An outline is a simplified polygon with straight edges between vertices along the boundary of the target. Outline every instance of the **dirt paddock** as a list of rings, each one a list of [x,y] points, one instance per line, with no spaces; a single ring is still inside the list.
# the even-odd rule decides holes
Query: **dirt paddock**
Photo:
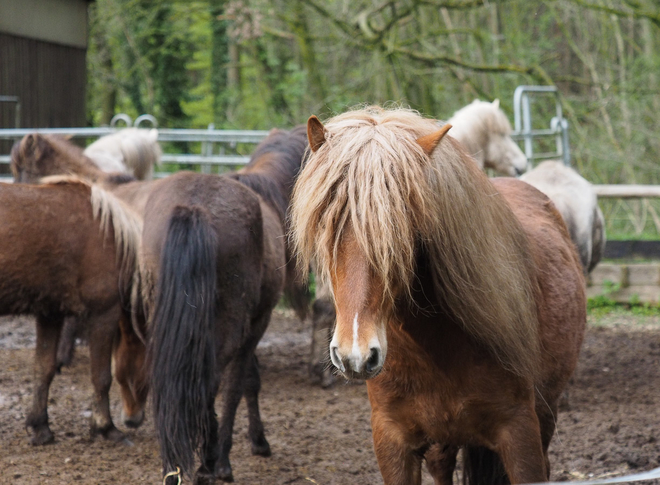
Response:
[[[306,364],[311,330],[286,312],[278,311],[259,349],[263,386],[261,397],[262,414],[273,453],[270,459],[250,456],[245,408],[242,403],[236,421],[232,462],[236,482],[240,484],[382,484],[372,449],[368,403],[365,386],[340,383],[329,389],[321,389],[309,383]],[[650,469],[660,464],[660,319],[656,317],[632,317],[628,315],[611,315],[590,323],[577,373],[570,387],[569,407],[558,416],[558,431],[551,446],[552,479],[575,480]],[[120,406],[116,384],[112,390],[113,416],[119,428],[126,432],[133,446],[90,439],[88,429],[91,390],[87,347],[79,347],[73,366],[54,379],[49,405],[51,428],[57,437],[54,444],[36,448],[31,446],[24,424],[29,405],[33,380],[34,325],[30,318],[0,318],[0,476],[5,484],[107,484],[160,483],[159,453],[150,418],[139,430],[128,430],[119,422]],[[425,474],[424,483],[429,485],[433,481]]]

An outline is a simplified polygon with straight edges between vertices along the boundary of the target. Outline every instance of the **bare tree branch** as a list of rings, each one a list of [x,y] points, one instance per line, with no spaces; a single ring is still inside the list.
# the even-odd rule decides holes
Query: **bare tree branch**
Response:
[[[649,10],[645,10],[637,1],[631,0],[625,0],[631,10],[625,10],[604,5],[596,4],[586,0],[568,0],[571,2],[584,8],[604,12],[613,15],[627,17],[633,16],[636,17],[646,18],[653,22],[656,26],[660,28],[660,11],[653,12]]]

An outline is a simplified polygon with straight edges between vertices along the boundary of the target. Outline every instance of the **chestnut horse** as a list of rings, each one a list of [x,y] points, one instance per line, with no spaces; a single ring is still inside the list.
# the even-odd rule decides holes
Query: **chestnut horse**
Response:
[[[301,269],[312,260],[334,292],[337,318],[330,346],[331,361],[346,378],[367,378],[375,453],[386,485],[421,483],[421,463],[424,458],[436,484],[450,484],[459,448],[464,448],[464,475],[468,483],[525,483],[546,481],[549,477],[548,447],[554,431],[558,399],[576,365],[586,320],[584,281],[580,263],[561,216],[546,196],[529,185],[514,179],[488,179],[456,140],[444,136],[450,125],[438,130],[436,123],[408,110],[390,110],[373,107],[333,117],[324,127],[315,116],[307,122],[311,155],[298,179],[292,201],[292,237],[300,253]]]
[[[142,214],[150,191],[157,181],[137,182],[132,175],[125,173],[107,173],[97,167],[91,159],[87,157],[81,148],[62,136],[33,133],[25,136],[13,146],[11,153],[11,168],[15,183],[24,183],[37,184],[45,177],[62,175],[75,177],[97,185],[111,192],[128,205],[138,214]],[[84,330],[73,317],[66,317],[64,322],[57,354],[57,368],[69,365],[73,357],[75,337],[83,334]],[[125,350],[118,354],[127,357],[141,354],[135,347],[143,345],[139,336],[126,333],[120,344],[120,348]],[[136,403],[129,406],[125,400],[125,423],[130,426],[137,426],[141,421],[142,411]],[[129,378],[131,372],[115,374],[120,379]]]
[[[36,316],[37,333],[34,392],[32,408],[27,417],[27,426],[33,429],[31,444],[40,445],[54,441],[54,436],[49,427],[47,408],[49,388],[56,371],[56,352],[64,317],[73,316],[88,330],[89,338],[91,375],[94,388],[91,422],[92,432],[116,441],[124,440],[124,435],[114,426],[110,413],[108,393],[112,382],[111,361],[114,346],[117,372],[121,374],[125,365],[133,365],[132,356],[123,355],[127,349],[117,345],[120,332],[132,334],[131,310],[139,281],[136,261],[142,226],[141,220],[109,193],[76,180],[61,179],[41,186],[0,184],[0,276],[0,315],[31,314]],[[136,381],[124,379],[122,383],[122,397],[129,402],[139,390]]]
[[[214,483],[216,478],[233,481],[229,458],[236,409],[244,394],[247,405],[252,454],[269,456],[271,452],[265,435],[258,404],[260,381],[255,349],[269,322],[272,311],[285,288],[289,266],[295,267],[295,260],[289,261],[286,248],[285,225],[291,191],[303,160],[307,145],[305,129],[301,127],[288,132],[274,130],[258,147],[249,164],[238,173],[227,176],[206,175],[181,172],[164,179],[148,198],[144,214],[143,267],[148,292],[145,298],[150,330],[148,353],[151,370],[150,379],[155,421],[167,483],[177,483],[177,469],[191,476],[195,452],[202,460],[195,476],[195,483]],[[300,304],[302,314],[309,303],[304,296],[306,288],[293,282],[288,289],[304,294],[289,299]],[[221,384],[223,389],[222,413],[219,426],[214,409],[215,397]]]

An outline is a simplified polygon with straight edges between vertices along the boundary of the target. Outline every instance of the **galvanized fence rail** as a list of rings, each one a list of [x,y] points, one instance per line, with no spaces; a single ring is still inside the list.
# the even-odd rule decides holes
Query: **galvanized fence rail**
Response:
[[[188,166],[199,166],[202,172],[210,173],[212,167],[235,166],[241,166],[249,163],[249,156],[234,153],[238,144],[256,145],[268,135],[268,131],[262,130],[215,130],[212,125],[207,129],[158,129],[159,134],[158,139],[163,149],[162,164],[172,164]],[[8,129],[0,129],[0,140],[19,140],[24,136],[31,133],[36,133],[60,135],[81,139],[95,139],[115,132],[119,129],[112,127],[99,127],[97,128],[59,128],[37,129],[22,128]],[[168,151],[171,146],[169,142],[200,143],[200,153],[176,153],[172,151]],[[10,164],[10,154],[0,154],[0,166]],[[157,172],[156,177],[168,176],[168,172]],[[1,181],[8,181],[9,175],[0,176]]]

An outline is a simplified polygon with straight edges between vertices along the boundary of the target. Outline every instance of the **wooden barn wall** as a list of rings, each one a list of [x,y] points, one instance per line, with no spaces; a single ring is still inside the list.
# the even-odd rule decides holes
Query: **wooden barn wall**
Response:
[[[85,101],[86,93],[86,49],[67,46],[0,33],[0,95],[18,96],[21,101],[21,127],[81,127],[86,125]],[[15,109],[12,103],[0,103],[0,128],[15,128]],[[8,153],[12,143],[0,142],[0,153]]]

